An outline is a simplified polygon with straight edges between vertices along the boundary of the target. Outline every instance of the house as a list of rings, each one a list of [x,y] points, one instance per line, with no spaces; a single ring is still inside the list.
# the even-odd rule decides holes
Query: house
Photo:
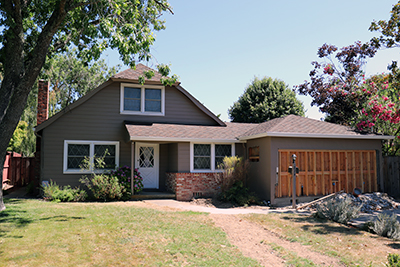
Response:
[[[214,175],[221,171],[217,167],[225,156],[237,155],[250,159],[250,188],[264,198],[270,200],[272,204],[282,204],[289,203],[291,194],[290,177],[287,171],[290,164],[290,155],[295,152],[300,169],[297,194],[301,201],[344,189],[349,192],[355,187],[359,187],[366,191],[376,191],[381,182],[381,139],[391,137],[357,133],[346,127],[292,115],[258,124],[223,122],[189,93],[178,83],[171,86],[163,86],[160,81],[161,75],[155,71],[155,76],[141,85],[138,80],[140,75],[149,68],[139,63],[135,70],[129,69],[115,75],[106,82],[47,120],[48,83],[42,81],[39,87],[38,124],[35,130],[38,137],[37,149],[40,160],[40,176],[42,181],[54,180],[58,185],[80,186],[79,178],[91,170],[82,170],[80,166],[83,158],[102,154],[107,150],[106,163],[112,166],[126,165],[139,168],[143,178],[144,187],[148,189],[174,191],[178,200],[189,200],[194,196],[208,195],[217,193],[220,185]]]

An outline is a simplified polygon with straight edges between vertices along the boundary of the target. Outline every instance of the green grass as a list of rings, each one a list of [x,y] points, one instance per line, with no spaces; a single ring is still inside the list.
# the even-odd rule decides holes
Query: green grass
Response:
[[[307,247],[311,250],[316,251],[322,254],[339,259],[344,266],[384,266],[387,261],[387,257],[389,253],[395,253],[399,254],[400,242],[381,237],[364,231],[337,223],[302,215],[288,214],[272,214],[264,215],[253,214],[241,216],[244,219],[255,222],[263,226],[264,228],[276,233],[283,239],[293,242],[297,242]],[[293,266],[312,266],[303,259],[282,247],[277,246],[273,244],[269,244],[273,249],[277,251],[282,258],[294,262]]]
[[[190,212],[164,212],[117,203],[54,203],[32,200],[5,199],[7,209],[0,213],[0,266],[259,266],[256,261],[243,256],[240,251],[229,243],[225,234],[222,230],[216,228],[206,214]]]

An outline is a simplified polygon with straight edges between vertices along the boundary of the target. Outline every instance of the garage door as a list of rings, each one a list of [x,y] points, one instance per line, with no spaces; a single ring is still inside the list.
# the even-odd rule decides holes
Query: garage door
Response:
[[[361,188],[363,192],[373,192],[377,190],[376,150],[279,150],[279,163],[278,180],[275,189],[275,197],[292,197],[292,176],[288,171],[288,167],[292,165],[292,155],[297,154],[296,165],[299,169],[299,173],[296,179],[296,196],[315,196],[326,195],[343,190],[346,192],[352,192],[355,187]]]

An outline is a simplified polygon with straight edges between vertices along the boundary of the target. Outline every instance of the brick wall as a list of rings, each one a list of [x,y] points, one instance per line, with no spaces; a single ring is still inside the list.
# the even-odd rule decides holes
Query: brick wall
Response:
[[[167,179],[166,184],[167,190],[176,194],[176,199],[180,201],[188,201],[195,197],[207,197],[212,196],[220,192],[220,179],[218,179],[221,174],[219,173],[167,173]]]

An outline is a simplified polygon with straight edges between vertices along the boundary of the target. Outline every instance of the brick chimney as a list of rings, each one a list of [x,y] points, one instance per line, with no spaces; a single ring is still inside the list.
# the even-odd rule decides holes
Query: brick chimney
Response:
[[[49,90],[49,81],[39,80],[38,87],[38,97],[37,116],[37,125],[41,124],[43,122],[48,119],[48,110]]]

